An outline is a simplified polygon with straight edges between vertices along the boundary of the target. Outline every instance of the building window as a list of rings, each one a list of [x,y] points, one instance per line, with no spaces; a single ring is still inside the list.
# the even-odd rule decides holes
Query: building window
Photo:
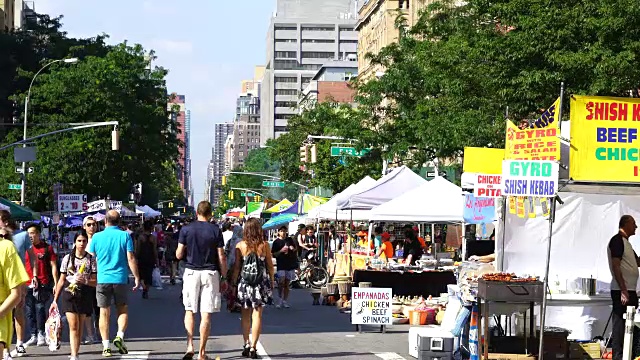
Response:
[[[297,96],[298,94],[298,90],[292,89],[275,89],[275,95],[282,95]]]
[[[293,31],[297,30],[297,26],[290,26],[284,25],[280,25],[278,26],[274,26],[274,28],[276,31],[279,30],[290,30],[288,31],[295,30]]]
[[[304,64],[303,66],[302,64],[302,69],[305,70],[318,70],[323,66],[320,64]]]
[[[293,118],[294,115],[290,114],[275,114],[275,119],[278,120],[288,120],[292,118]]]
[[[302,43],[328,43],[333,44],[334,42],[334,40],[324,39],[304,39],[303,38]]]
[[[295,70],[300,68],[299,64],[297,60],[274,60],[274,69],[277,70]]]
[[[306,51],[308,52],[302,52],[301,57],[303,58],[324,59],[332,59],[336,56],[334,52],[312,52]]]
[[[297,56],[297,52],[293,51],[276,51],[275,54],[275,58],[294,58],[294,60]]]
[[[354,28],[348,27],[340,27],[339,31],[342,32],[353,32],[354,30]],[[399,0],[401,1],[403,0]]]
[[[297,83],[297,77],[290,77],[276,76],[274,79],[275,83]]]
[[[243,157],[244,156],[244,152],[242,151],[240,151],[239,154],[240,157]]]
[[[297,106],[297,102],[287,101],[276,101],[275,103],[275,107],[292,108],[298,107]]]
[[[287,127],[285,126],[275,126],[274,129],[275,132],[285,132],[287,131]]]
[[[275,39],[275,43],[297,43],[297,39]]]
[[[358,40],[340,40],[340,43],[343,44],[357,44],[358,42]]]
[[[331,26],[302,26],[302,31],[334,31],[335,29],[335,27]]]

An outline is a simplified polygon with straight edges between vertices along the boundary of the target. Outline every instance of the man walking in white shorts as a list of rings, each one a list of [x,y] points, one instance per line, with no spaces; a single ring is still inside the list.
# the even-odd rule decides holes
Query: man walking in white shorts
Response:
[[[195,357],[193,340],[194,332],[194,312],[200,312],[201,318],[199,329],[200,333],[200,339],[198,359],[203,360],[208,359],[206,352],[206,345],[210,333],[211,321],[211,314],[220,311],[221,303],[221,290],[226,290],[226,278],[220,274],[227,274],[227,264],[224,249],[224,242],[220,228],[216,225],[209,222],[212,216],[212,208],[210,202],[203,201],[198,204],[197,211],[197,220],[181,229],[176,254],[177,259],[185,261],[185,270],[183,276],[183,302],[185,309],[184,323],[187,334],[187,348],[183,359],[191,360]]]

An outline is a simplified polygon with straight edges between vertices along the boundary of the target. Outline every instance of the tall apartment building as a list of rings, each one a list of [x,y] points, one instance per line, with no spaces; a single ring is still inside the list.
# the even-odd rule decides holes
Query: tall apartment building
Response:
[[[244,165],[244,161],[251,150],[259,148],[260,144],[260,98],[258,94],[260,93],[260,82],[254,82],[254,88],[238,97],[236,105],[236,115],[234,123],[233,140],[233,159],[230,163],[231,168],[233,169]]]
[[[169,98],[168,107],[173,120],[177,123],[178,132],[177,136],[184,146],[179,149],[179,156],[176,170],[178,179],[182,190],[186,199],[190,201],[191,195],[190,176],[191,178],[190,169],[189,147],[190,143],[190,116],[187,116],[188,113],[186,109],[185,96],[172,93]],[[175,106],[177,109],[173,110]]]
[[[212,158],[209,163],[207,167],[207,175],[206,177],[204,191],[205,191],[204,196],[204,200],[208,201],[214,204],[213,193],[213,188],[212,183],[214,176],[214,165],[213,158],[214,154],[213,153],[213,148],[212,151]]]
[[[364,2],[358,13],[358,19],[355,28],[358,32],[358,48],[357,53],[359,72],[359,77],[364,80],[368,79],[385,70],[380,66],[372,64],[365,56],[369,53],[376,54],[384,47],[398,41],[399,32],[395,25],[395,21],[400,13],[405,17],[408,26],[412,26],[418,21],[421,11],[436,0],[369,0]]]
[[[301,113],[307,106],[312,106],[317,102],[333,101],[340,103],[354,103],[355,89],[351,88],[349,82],[357,77],[358,73],[358,66],[355,59],[352,61],[334,61],[324,64],[312,79],[308,86],[302,92],[299,102],[299,109]]]
[[[9,32],[15,28],[15,0],[0,0],[0,32]]]
[[[222,182],[222,176],[227,174],[225,168],[225,143],[229,134],[232,134],[234,125],[232,121],[227,123],[219,123],[215,124],[214,135],[214,146],[212,150],[212,159],[211,161],[212,165],[211,178],[208,185],[212,204],[217,204],[222,192],[218,187]]]
[[[358,0],[277,0],[277,8],[271,19],[267,36],[267,62],[260,95],[261,105],[260,134],[260,142],[263,146],[268,139],[276,137],[286,132],[288,120],[297,113],[296,109],[299,93],[304,89],[324,63],[334,60],[345,60],[357,58],[357,44],[358,36],[354,28],[356,21]]]
[[[14,22],[13,24],[15,29],[23,29],[28,26],[28,24],[36,20],[35,6],[35,2],[31,0],[14,0]]]

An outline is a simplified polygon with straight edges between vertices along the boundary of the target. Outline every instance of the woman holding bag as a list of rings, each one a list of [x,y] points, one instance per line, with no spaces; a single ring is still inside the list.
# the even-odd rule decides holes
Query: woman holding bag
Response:
[[[93,297],[95,294],[91,288],[96,286],[97,267],[95,258],[86,251],[88,240],[88,236],[85,230],[76,234],[72,251],[63,258],[60,268],[60,279],[55,290],[54,299],[49,311],[51,312],[58,309],[57,301],[61,298],[60,307],[60,313],[65,313],[69,326],[69,333],[71,353],[70,360],[79,360],[78,355],[82,334],[82,325],[86,317],[91,315],[93,311]]]

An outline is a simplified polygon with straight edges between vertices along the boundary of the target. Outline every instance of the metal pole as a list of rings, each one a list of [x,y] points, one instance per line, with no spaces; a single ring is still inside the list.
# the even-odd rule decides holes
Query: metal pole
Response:
[[[28,110],[28,104],[30,95],[30,91],[31,87],[30,87],[26,98],[25,99],[24,119],[23,130],[23,148],[27,147],[26,143],[27,137]],[[21,186],[21,196],[20,200],[21,206],[25,206],[25,199],[26,177],[26,162],[22,162]],[[35,80],[35,75],[34,78]]]
[[[625,320],[625,327],[623,347],[623,353],[622,360],[631,360],[633,351],[632,347],[633,343],[633,339],[635,324],[634,325],[635,307],[633,306],[627,306],[626,312],[624,316]]]
[[[558,116],[559,117],[555,120],[558,121],[558,128],[560,131],[562,124],[562,118],[561,120],[562,112],[563,102],[565,87],[565,83],[563,82],[561,82],[560,96],[560,100],[559,109],[556,109]]]
[[[551,248],[552,234],[553,230],[553,223],[555,219],[556,202],[556,198],[552,198],[551,203],[549,220],[548,239],[546,257],[546,266],[543,285],[544,293],[543,291],[544,297],[541,305],[540,316],[540,325],[539,348],[539,352],[538,354],[539,358],[543,357],[544,331],[545,320],[547,303],[547,293],[549,273],[550,262]],[[532,313],[531,316],[535,316]]]

